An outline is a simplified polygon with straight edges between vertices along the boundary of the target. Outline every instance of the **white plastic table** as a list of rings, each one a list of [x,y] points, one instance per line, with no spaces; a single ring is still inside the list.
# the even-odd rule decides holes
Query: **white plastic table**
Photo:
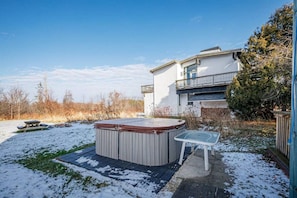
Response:
[[[174,137],[174,138],[176,141],[180,141],[182,142],[182,146],[179,160],[179,164],[182,165],[185,147],[187,142],[188,143],[200,144],[204,146],[204,156],[205,170],[207,171],[209,170],[208,151],[208,146],[212,147],[211,148],[211,154],[214,155],[214,151],[213,147],[218,141],[220,136],[220,132],[202,131],[192,130],[188,130],[184,132]]]

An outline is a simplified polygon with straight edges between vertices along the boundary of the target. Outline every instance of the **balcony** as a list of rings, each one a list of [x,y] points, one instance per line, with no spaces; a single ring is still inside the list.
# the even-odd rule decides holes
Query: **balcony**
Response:
[[[142,86],[141,87],[141,92],[142,94],[149,93],[153,93],[154,89],[154,86],[152,85],[144,85]]]
[[[227,72],[229,73],[225,73],[212,75],[203,76],[195,78],[187,79],[180,80],[176,81],[176,87],[177,91],[180,90],[186,90],[199,88],[212,87],[216,87],[225,86],[231,83],[234,77],[236,76],[237,72]]]

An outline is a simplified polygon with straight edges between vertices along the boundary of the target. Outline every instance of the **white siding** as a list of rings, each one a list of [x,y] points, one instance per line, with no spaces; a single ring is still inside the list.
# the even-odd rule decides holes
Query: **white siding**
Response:
[[[188,99],[187,94],[181,94],[180,97],[176,94],[176,80],[181,80],[186,79],[185,71],[188,66],[195,64],[198,59],[197,72],[197,77],[220,74],[239,71],[241,68],[241,64],[239,60],[234,60],[232,51],[226,53],[218,54],[219,51],[214,51],[213,55],[209,54],[205,55],[207,53],[201,53],[201,57],[199,54],[195,57],[191,59],[186,60],[180,64],[178,61],[170,62],[166,65],[153,70],[154,84],[154,90],[153,99],[149,96],[145,96],[145,114],[148,115],[152,113],[152,109],[150,105],[152,102],[155,109],[163,109],[165,108],[170,109],[170,113],[173,115],[181,115],[185,113],[190,107],[188,105]],[[226,108],[226,103],[224,100],[224,104],[217,105],[218,103],[212,102],[208,104],[203,102],[203,104],[198,101],[194,101],[197,103],[194,106],[198,107],[196,113],[199,117],[201,114],[201,107],[204,103],[208,106],[215,106],[219,108]],[[220,79],[220,76],[216,77]],[[200,83],[202,80],[200,78]]]
[[[147,116],[151,115],[153,110],[154,104],[154,93],[145,93],[144,96],[144,114]]]
[[[195,101],[193,102],[192,100],[193,104],[194,105],[188,105],[188,101],[187,94],[181,94],[181,100],[182,100],[180,108],[180,114],[185,115],[189,113],[195,113],[193,114],[197,117],[200,117],[201,115],[201,102],[199,101]]]
[[[177,72],[177,68],[178,64],[175,64],[168,66],[157,71],[153,72],[154,78],[154,96],[155,108],[159,109],[168,108],[170,109],[171,113],[171,114],[175,115],[178,114],[178,96],[176,93],[176,86]]]
[[[179,114],[182,114],[187,111],[187,109],[188,99],[187,94],[181,94],[180,97],[180,103],[179,110]]]
[[[183,63],[182,66],[182,67],[186,67],[191,65],[196,64],[197,59],[196,61],[196,59],[192,60],[191,60]]]
[[[216,56],[212,57],[208,57],[201,59],[201,63],[202,64],[198,65],[197,74],[198,77],[202,76],[218,74],[232,72],[237,71],[239,70],[238,61],[233,59],[232,54],[229,54],[225,55]]]
[[[234,60],[232,56],[232,53],[228,54],[226,54],[218,56],[212,56],[204,57],[200,58],[200,63],[197,68],[197,77],[212,75],[231,72],[238,71],[240,70],[240,63],[238,60]],[[205,101],[195,101],[192,106],[188,106],[188,99],[187,94],[181,94],[180,98],[180,102],[179,113],[181,114],[190,110],[197,109],[194,111],[197,117],[201,116],[201,107],[210,108],[224,108],[228,107],[226,101],[213,101],[209,102]],[[185,61],[182,65],[184,71],[185,67],[190,65],[195,64],[195,60],[190,60],[186,62]]]

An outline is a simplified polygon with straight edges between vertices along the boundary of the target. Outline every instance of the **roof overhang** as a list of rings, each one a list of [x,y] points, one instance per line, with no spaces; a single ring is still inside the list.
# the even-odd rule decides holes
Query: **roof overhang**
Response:
[[[153,73],[158,70],[159,70],[168,66],[172,66],[171,65],[179,63],[179,61],[175,60],[173,60],[157,67],[150,70],[151,73]]]
[[[155,73],[154,72],[164,68],[170,66],[174,64],[182,64],[189,61],[197,59],[199,59],[207,57],[217,56],[229,54],[241,52],[243,50],[240,48],[236,49],[235,49],[223,51],[214,52],[206,53],[199,54],[188,58],[181,61],[173,60],[164,64],[154,68],[150,70],[151,73]]]
[[[209,53],[199,54],[188,58],[181,61],[179,62],[182,64],[189,61],[196,59],[200,59],[208,57],[217,56],[229,54],[241,52],[243,50],[240,48],[237,49],[229,50],[217,52]]]

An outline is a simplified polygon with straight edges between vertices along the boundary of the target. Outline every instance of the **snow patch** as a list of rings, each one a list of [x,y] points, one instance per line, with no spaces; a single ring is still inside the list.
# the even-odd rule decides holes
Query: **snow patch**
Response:
[[[98,161],[92,160],[88,158],[84,157],[80,157],[80,158],[76,160],[76,162],[81,163],[86,163],[92,166],[93,167],[97,166],[99,163]]]
[[[233,176],[234,180],[234,184],[227,189],[230,192],[236,197],[244,197],[247,195],[250,197],[289,197],[289,180],[280,169],[276,168],[275,163],[265,161],[261,154],[244,153],[232,152],[227,152],[223,154],[223,161],[228,167],[226,171],[229,175]]]

